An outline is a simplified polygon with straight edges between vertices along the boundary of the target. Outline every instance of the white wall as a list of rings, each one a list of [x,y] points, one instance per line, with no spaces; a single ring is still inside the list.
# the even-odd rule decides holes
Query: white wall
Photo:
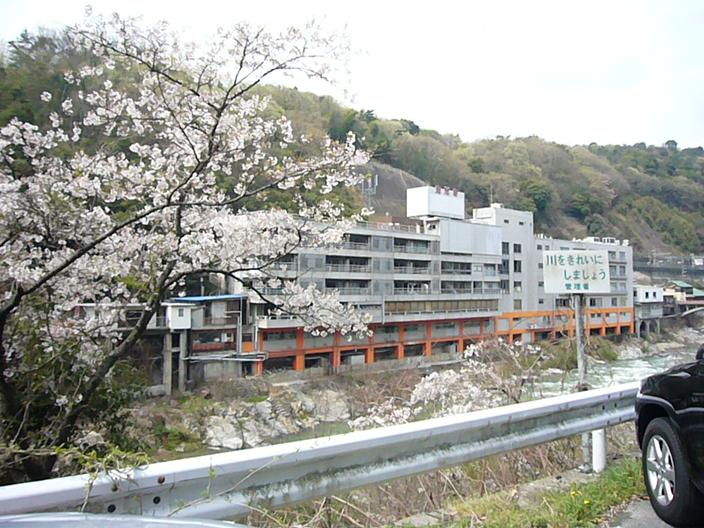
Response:
[[[191,328],[191,306],[183,305],[180,306],[176,305],[166,305],[166,313],[168,324],[170,330],[183,330]]]
[[[465,219],[465,197],[464,193],[457,191],[442,189],[438,193],[435,187],[427,186],[407,189],[407,215],[409,218],[418,217],[436,216],[446,218]]]
[[[663,303],[663,289],[659,287],[647,286],[641,286],[639,285],[634,288],[635,293],[634,300],[637,303]]]
[[[502,236],[500,227],[491,225],[479,224],[447,219],[440,220],[440,252],[462,253],[488,255],[501,255],[501,246]]]

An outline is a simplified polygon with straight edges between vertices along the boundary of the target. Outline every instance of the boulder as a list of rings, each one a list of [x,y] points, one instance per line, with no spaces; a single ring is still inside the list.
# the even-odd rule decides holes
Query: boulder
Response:
[[[313,393],[313,398],[315,402],[315,412],[316,418],[322,422],[337,422],[344,421],[350,418],[350,412],[347,404],[342,395],[332,390],[326,389]]]
[[[242,432],[239,427],[239,425],[236,421],[232,421],[226,417],[216,416],[211,416],[206,423],[205,434],[205,441],[208,446],[212,447],[232,449],[234,450],[241,449],[244,445]]]

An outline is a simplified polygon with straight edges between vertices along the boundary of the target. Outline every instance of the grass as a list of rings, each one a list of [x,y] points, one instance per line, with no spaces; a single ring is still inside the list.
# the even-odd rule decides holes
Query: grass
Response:
[[[177,398],[179,405],[179,410],[184,413],[195,416],[205,414],[205,415],[209,414],[214,405],[213,401],[200,395],[182,395]]]
[[[245,400],[247,403],[251,403],[254,404],[266,401],[269,397],[269,395],[267,394],[258,394],[260,395],[255,395],[247,397]]]
[[[452,528],[461,528],[477,525],[477,520],[484,528],[525,528],[591,527],[598,525],[610,509],[623,503],[634,497],[645,493],[640,462],[635,459],[627,459],[611,465],[598,479],[587,483],[572,485],[568,491],[552,491],[536,496],[530,507],[521,507],[508,491],[468,500],[454,506],[464,520],[454,524]]]

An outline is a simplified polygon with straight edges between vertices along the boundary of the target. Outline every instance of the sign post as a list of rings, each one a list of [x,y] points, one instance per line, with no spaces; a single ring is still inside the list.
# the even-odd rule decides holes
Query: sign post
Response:
[[[563,294],[570,295],[574,313],[578,371],[578,378],[577,391],[588,390],[586,357],[583,340],[582,309],[582,302],[587,294],[604,294],[610,292],[610,282],[608,258],[608,251],[567,250],[565,251],[544,251],[543,256],[544,286],[546,293]],[[590,470],[591,437],[589,433],[582,434],[583,468],[586,472]]]

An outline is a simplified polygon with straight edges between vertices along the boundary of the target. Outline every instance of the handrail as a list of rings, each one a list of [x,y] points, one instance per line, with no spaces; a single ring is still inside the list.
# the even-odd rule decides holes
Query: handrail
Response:
[[[93,480],[87,474],[0,487],[0,511],[8,514],[78,508],[85,502],[86,511],[133,513],[155,516],[196,517],[216,519],[243,517],[259,504],[269,509],[455,465],[604,428],[635,419],[634,404],[639,382],[554,397],[469,413],[315,439],[159,463],[132,470],[126,475],[100,475]]]

